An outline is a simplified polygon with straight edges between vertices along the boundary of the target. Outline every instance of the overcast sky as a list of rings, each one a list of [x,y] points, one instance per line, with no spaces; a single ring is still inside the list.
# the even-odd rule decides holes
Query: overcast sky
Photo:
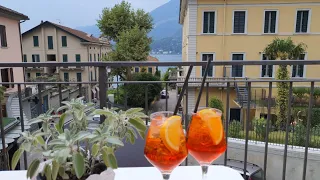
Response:
[[[22,31],[25,31],[39,24],[42,20],[46,21],[47,20],[58,23],[60,22],[63,25],[73,28],[81,26],[94,25],[99,17],[104,7],[111,7],[123,0],[0,0],[0,5],[4,6],[17,11],[26,15],[31,19],[23,23],[22,26]],[[131,3],[133,8],[141,8],[148,12],[149,12],[167,2],[170,0],[125,0]]]

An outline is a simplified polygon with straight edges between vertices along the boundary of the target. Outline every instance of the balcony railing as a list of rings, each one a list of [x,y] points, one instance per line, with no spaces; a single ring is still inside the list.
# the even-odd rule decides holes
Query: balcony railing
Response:
[[[319,170],[310,157],[318,157],[319,152],[314,153],[313,151],[319,151],[320,147],[318,141],[320,134],[315,127],[312,127],[312,112],[315,107],[314,91],[320,83],[320,75],[318,77],[298,79],[294,78],[287,80],[281,80],[257,78],[242,78],[236,79],[223,76],[219,78],[207,78],[200,106],[209,107],[210,98],[215,96],[224,102],[224,126],[227,137],[228,147],[223,159],[224,165],[227,165],[227,160],[232,157],[242,161],[244,165],[243,171],[246,173],[248,169],[246,165],[249,159],[260,165],[264,171],[267,178],[270,179],[276,174],[281,176],[274,179],[290,179],[287,166],[288,159],[294,152],[295,146],[299,146],[299,156],[302,160],[299,159],[301,169],[299,169],[299,179],[305,180],[313,172]],[[15,84],[17,88],[18,92],[16,97],[12,98],[13,104],[16,103],[19,113],[13,116],[20,121],[19,128],[10,134],[33,129],[27,125],[27,118],[31,115],[24,114],[26,110],[26,101],[35,106],[35,110],[40,114],[45,110],[44,101],[48,101],[46,96],[47,86],[58,86],[57,90],[58,98],[56,105],[60,105],[62,101],[75,97],[84,96],[90,101],[88,94],[92,94],[98,99],[100,108],[113,106],[117,106],[124,109],[128,108],[128,92],[124,92],[124,102],[119,103],[109,102],[107,94],[108,90],[108,84],[147,84],[162,83],[164,88],[168,90],[174,84],[177,89],[184,83],[184,78],[178,78],[177,81],[133,81],[107,82],[109,75],[107,69],[112,69],[122,67],[134,67],[171,66],[187,67],[196,66],[201,67],[206,65],[206,62],[132,62],[96,62],[74,63],[0,63],[0,67],[22,67],[26,68],[35,67],[74,67],[78,66],[85,67],[96,67],[99,71],[99,82],[26,82],[0,83],[1,85],[11,84]],[[294,86],[302,83],[310,88],[310,92],[307,98],[309,104],[304,106],[305,112],[304,133],[298,132],[296,128],[293,134],[293,130],[296,116],[291,112],[293,95],[292,91]],[[275,111],[273,90],[278,82],[285,82],[289,83],[288,104],[288,118],[284,120],[284,125],[277,128],[273,121],[274,111]],[[186,129],[188,128],[191,112],[194,105],[195,98],[201,83],[202,77],[190,77],[185,94],[179,94],[184,98],[182,104],[182,110],[183,122]],[[229,67],[233,65],[252,66],[256,68],[261,68],[261,65],[305,65],[320,66],[320,60],[308,60],[300,61],[216,61],[212,62],[212,66],[218,66]],[[261,125],[253,123],[252,118],[253,89],[262,84],[264,84],[262,88],[266,89],[268,93],[264,97],[262,105],[266,108],[260,113],[265,115],[265,124]],[[235,109],[240,108],[234,106],[232,102],[237,97],[235,87],[236,82],[247,89],[247,93],[246,103],[240,110],[239,119],[239,123],[234,123],[235,116],[233,113]],[[10,158],[10,152],[9,157],[2,154],[7,154],[9,149],[6,142],[8,135],[3,123],[4,114],[0,113],[2,147],[0,151],[4,169],[8,169],[7,165]],[[269,151],[275,152],[274,144],[281,144],[280,152],[282,161],[281,163],[273,164],[274,168],[268,165],[270,159],[274,158]],[[66,84],[77,85],[80,90],[76,95],[71,95],[73,91],[66,94],[63,87]],[[21,89],[26,86],[30,86],[34,91],[30,98],[26,97]],[[177,102],[168,102],[172,99],[165,98],[162,110],[171,110],[171,106]],[[297,133],[304,140],[298,144],[294,144],[292,136],[297,137]],[[145,103],[145,112],[156,111],[147,103]],[[274,140],[275,132],[279,132],[282,142]],[[145,86],[145,100],[148,102],[148,86]],[[24,157],[24,167],[28,166],[26,154]],[[255,149],[263,149],[260,155],[257,155]],[[89,90],[83,90],[83,87],[89,87]],[[187,159],[186,163],[187,165],[191,162]],[[275,169],[282,172],[273,172]],[[235,132],[241,133],[238,136]],[[233,149],[237,149],[235,154]],[[115,96],[119,95],[116,91]],[[260,131],[256,130],[260,127]],[[90,89],[95,89],[91,92]]]

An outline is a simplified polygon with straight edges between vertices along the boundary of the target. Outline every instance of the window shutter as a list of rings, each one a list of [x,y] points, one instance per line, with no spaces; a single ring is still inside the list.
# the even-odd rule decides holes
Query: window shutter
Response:
[[[209,16],[208,12],[204,12],[204,16],[203,19],[204,17],[203,24],[203,33],[208,33],[208,29],[209,23],[208,25]]]
[[[35,59],[35,55],[32,55],[32,62],[36,62]]]
[[[33,36],[33,43],[34,47],[39,47],[39,41],[38,36]]]
[[[23,56],[23,62],[27,62],[27,55],[25,53]]]
[[[1,47],[7,47],[7,42],[6,31],[6,27],[2,25],[0,25],[0,33]]]
[[[301,32],[301,27],[300,27],[302,15],[302,11],[298,11],[297,13],[296,22],[296,32]]]
[[[67,47],[67,37],[66,36],[62,36],[62,47]]]
[[[268,76],[271,77],[273,76],[273,67],[274,66],[270,65],[268,67]]]
[[[235,77],[242,77],[243,73],[243,66],[241,65],[233,65],[232,68],[232,76]],[[233,56],[232,60],[239,61],[243,60],[243,54],[233,54]]]
[[[276,20],[277,12],[275,11],[270,12],[271,14],[271,21],[270,25],[271,23],[270,31],[271,33],[275,33],[276,31]]]
[[[209,29],[210,33],[215,33],[214,30],[215,26],[214,28],[215,20],[215,12],[211,12],[209,13],[210,15],[210,24]]]
[[[234,13],[234,33],[245,33],[245,20],[246,12],[244,11],[237,11],[235,12]]]
[[[69,55],[65,54],[63,56],[63,62],[68,62],[68,56]]]
[[[296,77],[297,67],[298,66],[294,65],[292,71],[292,77]]]
[[[53,49],[53,37],[52,36],[48,36],[48,49]]]
[[[264,33],[268,33],[269,29],[269,13],[271,12],[267,11],[265,13],[265,18],[264,22],[265,20],[264,25]]]
[[[303,11],[302,14],[302,23],[301,32],[302,32],[306,33],[308,29],[308,25],[309,11]]]
[[[76,54],[76,62],[81,62],[81,58],[80,54]]]
[[[37,62],[40,62],[40,55],[36,55],[37,59]]]
[[[266,74],[266,65],[262,65],[262,68],[261,77],[264,77]]]

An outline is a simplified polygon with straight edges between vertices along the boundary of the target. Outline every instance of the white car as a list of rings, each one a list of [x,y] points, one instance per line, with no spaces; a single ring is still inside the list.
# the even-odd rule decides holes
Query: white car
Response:
[[[96,122],[100,122],[100,115],[94,115],[92,120]]]
[[[162,90],[160,94],[162,100],[163,99],[169,98],[169,94],[166,90]]]

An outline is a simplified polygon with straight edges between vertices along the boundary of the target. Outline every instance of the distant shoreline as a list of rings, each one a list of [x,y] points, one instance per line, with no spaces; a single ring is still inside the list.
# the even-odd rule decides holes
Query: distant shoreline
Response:
[[[154,55],[169,55],[167,56],[174,55],[182,55],[180,54],[150,54],[151,56]]]

